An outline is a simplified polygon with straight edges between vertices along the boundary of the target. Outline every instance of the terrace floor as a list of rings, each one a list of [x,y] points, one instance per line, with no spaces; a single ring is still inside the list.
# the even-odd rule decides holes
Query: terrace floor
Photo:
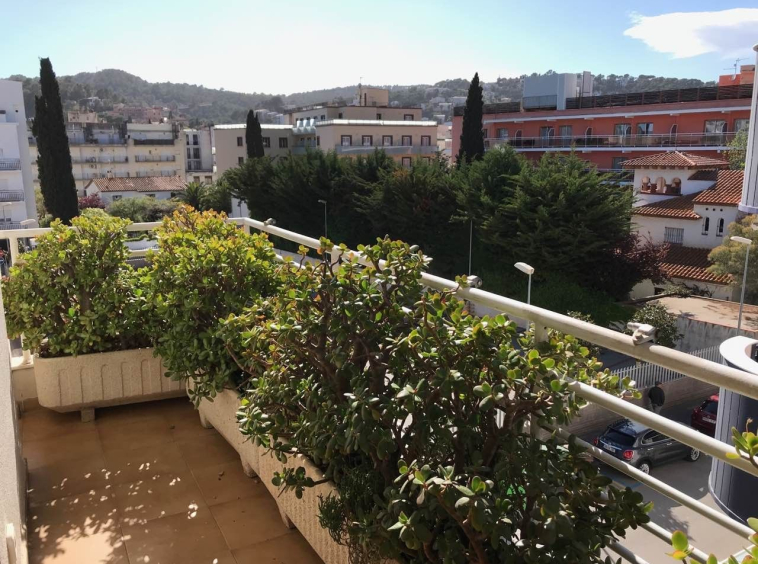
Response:
[[[79,413],[60,414],[40,407],[26,412],[20,420],[23,448],[29,471],[28,541],[31,564],[260,564],[279,563],[316,564],[322,563],[298,531],[284,527],[275,502],[259,479],[244,476],[238,455],[216,431],[203,429],[191,404],[185,398],[125,406],[99,409],[95,422],[81,423]]]

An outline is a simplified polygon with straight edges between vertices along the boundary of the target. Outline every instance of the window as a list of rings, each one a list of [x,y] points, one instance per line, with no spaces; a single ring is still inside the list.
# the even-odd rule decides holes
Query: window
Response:
[[[403,167],[410,168],[412,163],[412,161],[411,157],[402,157],[402,163]]]
[[[710,224],[710,220],[709,217],[705,217],[703,222],[702,229],[702,235],[708,235],[709,231]]]
[[[516,139],[521,139],[522,137],[522,130],[520,129],[516,131],[515,136]]]
[[[340,142],[341,146],[351,146],[352,144],[352,136],[350,135],[343,135],[341,136],[341,140]]]
[[[342,119],[343,117],[343,113],[341,112],[339,113],[338,114],[338,119]]]
[[[564,125],[559,127],[559,135],[562,137],[571,137],[572,135],[572,126],[570,125]]]
[[[542,126],[544,127],[540,127],[540,137],[544,139],[553,137],[555,133],[554,128],[551,126]]]
[[[431,136],[423,135],[425,136],[421,136],[421,146],[430,146],[431,144]]]
[[[238,165],[242,165],[244,162],[244,157],[238,157]]]
[[[190,138],[188,134],[186,136],[186,144],[189,145],[190,143]]]
[[[673,124],[670,129],[670,135],[672,136],[676,136],[678,132],[678,126],[677,124]]]
[[[653,124],[654,123],[650,122],[637,123],[637,131],[636,129],[638,135],[653,135]]]
[[[187,159],[190,159],[191,157],[191,150],[189,147],[186,149],[187,153]]]
[[[391,135],[383,135],[382,138],[382,145],[385,146],[392,146],[393,144],[393,136]]]
[[[271,145],[270,140],[271,142],[270,137],[262,137],[262,144],[264,148],[270,148]]]
[[[622,163],[628,158],[624,157],[613,157],[612,160],[612,164],[611,168],[614,170],[622,170]]]
[[[199,148],[194,148],[193,151],[193,158],[196,159],[200,159],[200,152]]]
[[[198,176],[193,176],[193,180],[194,182],[198,182],[200,181],[200,177]],[[172,192],[172,196],[173,198],[173,194]]]
[[[367,146],[369,147],[373,145],[373,136],[371,135],[363,135],[362,138],[362,146]]]
[[[284,137],[280,137],[282,138],[279,138],[278,143],[280,149],[284,149],[288,148],[288,138]]]
[[[404,114],[404,121],[413,121],[414,119],[414,118],[413,114]]]
[[[502,139],[507,139],[508,137],[508,132],[507,128],[498,128],[497,131],[497,138]]]
[[[651,431],[647,432],[640,443],[646,445],[663,441],[668,439],[668,437],[657,431]]]
[[[206,182],[212,182],[212,176],[205,176],[204,178]]]
[[[402,146],[411,146],[412,144],[412,136],[408,135],[403,135],[401,138],[401,142]]]
[[[585,137],[591,137],[593,134],[593,129],[592,127],[588,127],[585,131]]]
[[[705,134],[720,134],[726,132],[726,120],[705,120]]]
[[[198,145],[198,136],[197,134],[193,134],[193,145]]]
[[[316,139],[316,146],[320,146],[320,136],[317,136]]]
[[[631,135],[632,129],[630,124],[626,123],[614,124],[614,136],[624,136]]]
[[[749,126],[749,119],[735,119],[734,124],[734,133],[738,132],[742,130],[747,130]]]
[[[381,113],[377,113],[376,115],[376,119],[379,120],[383,119],[382,118],[382,114]]]
[[[112,197],[112,201],[115,201],[123,199],[121,195],[113,195]]]
[[[716,236],[719,237],[723,237],[725,220],[723,219],[725,218],[720,218],[717,223],[717,231]]]
[[[150,193],[146,194],[146,197],[151,198],[155,198],[156,196],[156,194],[154,193]]]
[[[321,121],[325,121],[326,117],[326,116],[322,114],[320,117]]]
[[[672,244],[683,244],[684,228],[679,228],[665,227],[664,234],[664,242]]]
[[[243,137],[239,136],[237,138],[237,145],[238,147],[242,147],[243,145]]]

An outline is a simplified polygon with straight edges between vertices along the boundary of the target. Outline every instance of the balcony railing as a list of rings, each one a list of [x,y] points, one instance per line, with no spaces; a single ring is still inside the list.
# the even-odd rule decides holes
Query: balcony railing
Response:
[[[101,146],[118,145],[126,145],[126,141],[123,137],[114,137],[105,139],[93,138],[73,138],[69,137],[69,145],[96,145]]]
[[[550,328],[605,348],[673,371],[708,384],[729,390],[758,401],[758,386],[756,376],[729,366],[655,344],[640,337],[629,335],[472,287],[462,287],[460,283],[429,274],[421,274],[421,284],[438,291],[448,291],[473,304],[500,312],[532,324],[536,342],[547,341]],[[744,454],[736,454],[732,445],[700,433],[687,426],[558,373],[553,373],[569,390],[589,403],[638,422],[740,471],[758,477],[758,467]],[[676,487],[651,476],[575,436],[557,424],[544,429],[561,439],[583,447],[594,457],[665,497],[710,521],[712,525],[745,538],[753,534],[752,528],[707,504],[684,493]],[[255,230],[313,249],[319,249],[322,243],[317,239],[248,218],[228,219],[247,232]],[[8,239],[11,257],[22,257],[19,241],[48,233],[50,229],[36,228],[4,232],[0,238]],[[674,532],[653,521],[641,526],[651,540],[660,539],[670,544]],[[705,563],[707,552],[724,553],[718,535],[712,535],[716,546],[694,547],[691,556],[695,561]],[[621,542],[614,542],[607,547],[629,562],[642,564],[646,562]],[[343,253],[352,253],[362,264],[371,264],[359,253],[334,247],[327,252],[335,263]],[[161,222],[130,224],[127,231],[150,231],[159,226]],[[130,250],[132,258],[145,257],[150,250]],[[678,521],[663,523],[671,528],[677,526]],[[744,491],[745,495],[755,495],[750,491]],[[534,428],[533,433],[541,433],[540,429]]]
[[[20,159],[6,158],[0,158],[0,170],[5,171],[20,170],[21,166],[21,162]]]
[[[434,155],[437,150],[437,145],[361,145],[357,144],[353,145],[348,145],[336,144],[335,151],[339,154],[367,154],[380,149],[391,155]]]
[[[727,147],[736,134],[734,131],[724,133],[697,133],[609,135],[519,137],[497,138],[489,138],[485,140],[485,145],[490,148],[500,145],[509,145],[517,149],[562,149],[569,150],[573,147],[580,148],[620,148],[633,147],[668,148],[672,149],[679,148],[706,147],[723,148]]]
[[[5,190],[0,190],[0,202],[20,202],[25,200],[25,195],[23,191]]]
[[[99,157],[89,157],[77,158],[79,157],[72,158],[72,163],[77,164],[95,164],[99,163],[103,164],[118,163],[128,163],[128,156],[115,156],[111,157],[105,156],[101,156]]]
[[[6,231],[7,230],[19,230],[23,229],[22,223],[18,222],[4,222],[0,221],[0,230]]]
[[[175,139],[133,139],[133,141],[135,146],[146,145],[175,145]]]
[[[135,158],[135,162],[176,162],[176,155],[164,155],[160,156],[144,155],[136,155]]]

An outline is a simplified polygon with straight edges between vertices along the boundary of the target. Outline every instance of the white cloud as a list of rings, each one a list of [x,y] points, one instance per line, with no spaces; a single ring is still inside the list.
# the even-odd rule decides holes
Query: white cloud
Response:
[[[679,12],[650,16],[631,14],[633,25],[625,31],[624,35],[641,40],[654,50],[658,52],[671,54],[673,58],[686,58],[709,53],[715,53],[727,58],[749,53],[752,46],[758,39],[758,8],[739,8],[709,12]]]

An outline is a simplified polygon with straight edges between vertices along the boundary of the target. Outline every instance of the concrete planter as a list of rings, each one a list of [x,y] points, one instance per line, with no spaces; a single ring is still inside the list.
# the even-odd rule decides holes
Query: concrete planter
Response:
[[[276,502],[285,525],[290,528],[296,527],[323,561],[327,564],[349,564],[348,549],[334,542],[327,531],[319,525],[319,495],[326,496],[331,493],[336,494],[336,490],[331,483],[325,483],[305,490],[301,499],[297,499],[294,493],[290,491],[282,493],[271,481],[275,472],[283,470],[283,465],[262,447],[257,446],[240,432],[236,417],[241,396],[234,390],[224,390],[211,401],[203,398],[198,409],[202,426],[207,428],[214,427],[239,454],[244,471],[250,477],[258,475]],[[302,457],[289,457],[287,466],[292,467],[305,466],[308,476],[317,481],[323,478],[322,474],[309,460]]]
[[[160,358],[153,356],[153,348],[147,348],[55,358],[34,358],[34,373],[39,404],[57,412],[82,411],[82,421],[93,420],[95,408],[142,402],[184,395],[184,383],[167,378]]]

